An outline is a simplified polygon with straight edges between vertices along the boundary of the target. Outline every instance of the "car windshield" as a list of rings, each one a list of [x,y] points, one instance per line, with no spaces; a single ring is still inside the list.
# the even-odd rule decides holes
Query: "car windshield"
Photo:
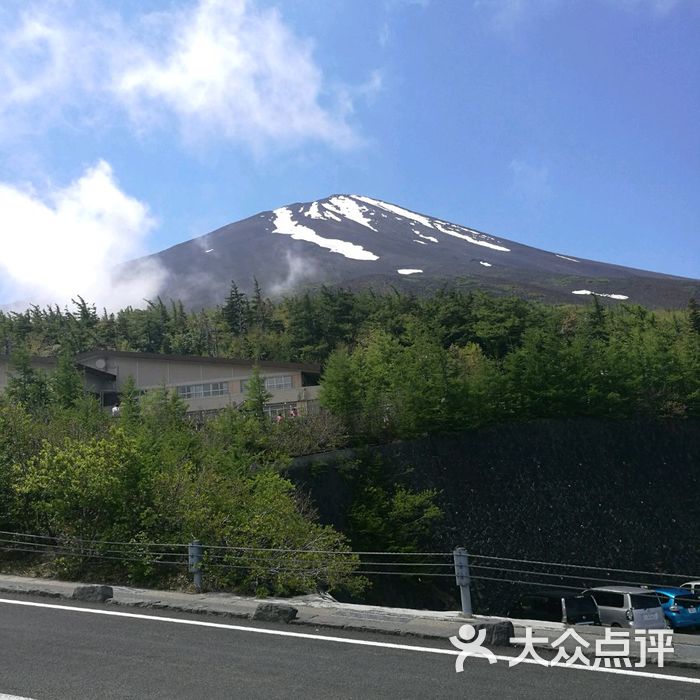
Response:
[[[655,593],[651,592],[647,594],[632,594],[630,596],[633,609],[645,609],[657,607],[659,606],[659,599]]]
[[[597,611],[597,607],[592,597],[585,595],[587,596],[579,596],[566,599],[566,607],[568,615],[578,615],[596,613]]]

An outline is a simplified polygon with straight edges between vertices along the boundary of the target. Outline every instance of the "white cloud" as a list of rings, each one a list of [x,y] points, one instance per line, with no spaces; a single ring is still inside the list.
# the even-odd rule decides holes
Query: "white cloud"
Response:
[[[346,146],[353,141],[352,132],[340,115],[335,115],[321,106],[323,79],[321,71],[314,62],[309,44],[292,33],[275,10],[259,10],[245,0],[201,0],[195,8],[172,15],[167,45],[142,45],[132,52],[134,59],[115,76],[114,88],[118,97],[124,100],[138,124],[154,108],[171,112],[178,118],[186,136],[214,135],[254,142],[315,138]]]
[[[273,279],[270,288],[270,292],[273,297],[279,297],[296,289],[302,284],[310,281],[318,277],[319,273],[314,261],[298,255],[294,255],[288,250],[286,256],[287,271],[285,277],[277,280]]]
[[[89,0],[39,0],[25,5],[21,13],[0,12],[0,128],[24,131],[30,124],[41,130],[61,119],[72,124],[107,119],[118,122],[126,110],[131,124],[141,131],[158,127],[171,128],[171,120],[175,118],[186,141],[229,140],[259,148],[270,144],[293,144],[312,139],[343,148],[359,141],[347,120],[347,97],[353,89],[331,90],[313,55],[311,43],[293,32],[276,10],[259,8],[253,0],[203,0],[181,3],[163,12],[138,14],[128,18]]]
[[[23,11],[15,16],[0,11],[0,31],[4,40],[0,43],[0,140],[6,141],[28,134],[39,133],[62,120],[74,126],[79,123],[92,122],[105,108],[103,90],[105,76],[110,74],[112,57],[117,55],[120,29],[119,19],[106,13],[92,15],[88,23],[80,13],[71,12],[74,3],[56,0],[48,2],[23,4]]]
[[[66,303],[77,295],[113,310],[128,304],[141,304],[144,298],[154,298],[162,282],[162,273],[154,264],[145,264],[129,282],[114,282],[112,273],[117,263],[141,254],[143,240],[155,223],[144,204],[121,191],[107,162],[99,161],[95,166],[87,169],[79,179],[63,188],[53,188],[41,196],[31,187],[21,188],[0,182],[0,298],[32,303]]]
[[[47,24],[45,18],[40,16],[27,17],[15,33],[6,37],[2,45],[2,55],[4,59],[0,65],[0,74],[3,86],[2,97],[4,105],[22,104],[37,99],[48,90],[61,86],[66,83],[67,38],[62,31]]]

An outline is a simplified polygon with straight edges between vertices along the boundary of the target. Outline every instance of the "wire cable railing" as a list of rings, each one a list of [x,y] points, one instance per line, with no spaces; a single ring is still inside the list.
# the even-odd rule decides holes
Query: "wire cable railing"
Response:
[[[296,547],[252,546],[229,544],[202,545],[202,569],[216,571],[249,572],[271,575],[321,575],[342,566],[346,574],[370,577],[397,577],[438,580],[455,578],[453,552],[404,552],[336,550]],[[470,580],[478,585],[504,584],[533,587],[581,590],[599,585],[657,586],[664,580],[700,580],[698,575],[555,562],[470,553]],[[0,531],[0,551],[47,557],[73,557],[80,561],[112,562],[116,565],[144,564],[182,569],[187,568],[189,543],[165,542],[95,540],[80,537]]]

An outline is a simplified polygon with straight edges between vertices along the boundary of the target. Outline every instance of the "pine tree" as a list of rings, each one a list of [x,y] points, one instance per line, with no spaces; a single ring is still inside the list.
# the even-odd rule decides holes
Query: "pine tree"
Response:
[[[340,345],[330,356],[326,364],[320,391],[320,398],[321,404],[342,420],[348,429],[354,430],[360,413],[360,393],[356,381],[356,373],[352,363],[352,359],[347,347]]]
[[[690,325],[691,330],[696,333],[700,335],[700,307],[694,297],[691,297],[688,303],[688,310]]]
[[[139,399],[139,393],[133,376],[129,375],[123,385],[120,394],[120,406],[119,415],[122,423],[130,428],[136,427],[140,423],[141,417],[141,413]]]
[[[76,401],[84,394],[83,382],[80,373],[76,368],[71,354],[65,349],[58,357],[56,370],[50,379],[49,384],[52,402],[63,408],[69,408],[75,405]]]
[[[272,317],[269,299],[264,299],[261,287],[256,278],[254,278],[254,290],[251,305],[251,314],[253,322],[262,330],[268,329]]]
[[[259,366],[256,365],[251,376],[248,381],[246,391],[246,398],[244,402],[243,409],[246,413],[257,419],[259,422],[264,423],[266,419],[264,408],[269,401],[272,395],[267,391],[264,378],[261,376]]]
[[[230,331],[236,336],[244,335],[248,328],[250,313],[250,307],[246,294],[240,291],[234,281],[232,281],[230,290],[225,303],[222,309],[222,314]],[[257,290],[259,293],[259,286]]]

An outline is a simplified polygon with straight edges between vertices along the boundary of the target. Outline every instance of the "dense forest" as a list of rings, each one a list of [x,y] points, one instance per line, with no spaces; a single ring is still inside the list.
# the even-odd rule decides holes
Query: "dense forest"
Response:
[[[358,594],[368,585],[351,550],[416,551],[431,543],[431,528],[443,517],[434,490],[391,483],[377,469],[354,479],[354,501],[339,530],[319,523],[312,502],[283,475],[294,456],[327,450],[547,418],[691,417],[700,415],[700,310],[693,300],[684,311],[651,311],[639,306],[603,303],[594,297],[588,307],[554,306],[449,289],[424,297],[323,288],[272,303],[259,288],[248,298],[233,283],[228,296],[218,308],[189,313],[178,303],[151,302],[146,308],[101,313],[80,298],[69,309],[33,307],[24,313],[0,313],[0,352],[12,357],[16,373],[0,402],[0,530],[40,534],[66,548],[66,554],[41,563],[50,574],[103,577],[141,583],[175,582],[182,573],[165,558],[153,558],[149,542],[182,543],[196,537],[210,545],[239,548],[210,561],[208,586],[260,593],[289,593],[321,587]],[[141,397],[127,386],[118,420],[105,415],[83,388],[70,357],[95,348],[319,363],[323,366],[321,400],[326,412],[275,425],[261,411],[266,398],[262,380],[251,381],[244,411],[228,410],[201,426],[188,421],[182,401],[162,389]],[[49,378],[30,366],[29,358],[38,355],[58,355],[58,370]],[[130,548],[110,557],[98,542],[127,543]],[[281,549],[302,550],[290,559]]]
[[[324,288],[272,303],[257,285],[250,299],[233,284],[226,300],[215,309],[187,313],[179,303],[151,302],[146,309],[124,309],[115,314],[101,313],[80,298],[71,309],[33,308],[23,313],[0,313],[0,347],[10,356],[17,348],[33,356],[106,349],[320,363],[323,367],[323,401],[359,442],[420,435],[426,432],[468,429],[490,423],[546,417],[596,416],[619,417],[632,415],[679,416],[699,415],[700,407],[700,309],[693,299],[685,311],[651,311],[639,306],[603,303],[594,296],[589,306],[549,306],[522,300],[447,289],[426,297]]]

